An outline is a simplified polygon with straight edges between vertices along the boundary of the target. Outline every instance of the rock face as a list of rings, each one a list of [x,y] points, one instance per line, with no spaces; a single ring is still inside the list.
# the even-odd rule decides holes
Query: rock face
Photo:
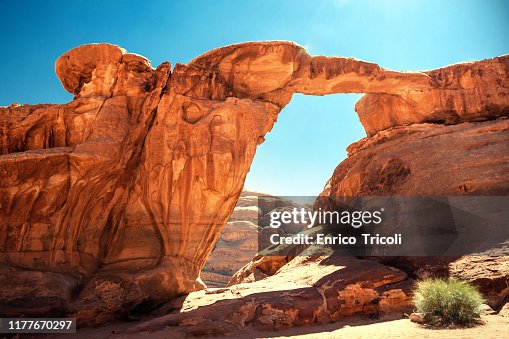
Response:
[[[266,258],[262,255],[257,255],[259,247],[259,237],[268,233],[262,228],[267,225],[272,211],[291,206],[302,207],[298,203],[292,202],[285,199],[258,192],[243,191],[229,220],[222,229],[221,234],[201,272],[200,277],[208,287],[226,287],[233,275],[250,262],[253,257],[257,257],[255,272],[251,270],[249,274],[255,274],[258,279],[250,279],[253,281],[257,280],[262,276],[266,276],[265,269],[271,274],[281,267],[271,264],[271,268],[265,267],[259,261],[265,262]],[[283,234],[302,232],[302,224],[295,225],[291,223],[278,229],[278,233]],[[248,278],[243,276],[242,281],[247,282]]]
[[[229,281],[232,275],[241,268],[255,256],[258,250],[258,221],[259,217],[258,200],[259,193],[246,191],[243,191],[229,220],[222,229],[221,234],[201,272],[200,276],[204,283],[209,287],[224,287]]]
[[[298,326],[328,323],[350,316],[361,314],[377,318],[384,314],[411,312],[410,292],[414,283],[403,271],[371,261],[360,260],[352,257],[330,256],[326,253],[309,255],[296,258],[279,270],[277,274],[255,282],[235,285],[228,288],[207,290],[192,293],[185,298],[181,297],[164,306],[159,312],[164,315],[132,327],[128,332],[135,333],[161,330],[170,326],[177,326],[181,334],[188,336],[241,335],[242,331],[246,327],[263,330],[278,330]]]
[[[415,148],[442,145],[444,151],[452,147],[447,141],[462,133],[472,139],[468,146],[442,154],[446,164],[456,156],[462,175],[450,182],[464,192],[498,192],[507,188],[507,144],[502,144],[506,120],[453,126],[415,124],[427,122],[448,124],[486,120],[507,115],[509,105],[508,86],[509,58],[505,56],[480,62],[456,65],[429,72],[397,72],[384,69],[375,64],[342,57],[312,57],[300,46],[287,42],[257,42],[235,45],[211,51],[184,65],[164,63],[153,69],[145,58],[109,44],[84,45],[65,53],[56,61],[56,72],[65,89],[76,96],[70,103],[61,105],[12,106],[0,109],[0,262],[7,278],[16,275],[16,287],[27,296],[21,299],[4,288],[0,294],[1,314],[43,316],[47,311],[74,316],[82,323],[98,323],[142,309],[148,309],[179,295],[203,288],[199,273],[235,206],[257,147],[271,129],[281,109],[290,101],[292,94],[369,93],[356,106],[368,135],[380,134],[358,145],[358,149],[402,131],[406,143],[422,135],[430,137]],[[370,167],[389,162],[376,170],[383,182],[348,178],[336,173],[329,192],[359,193],[365,187],[393,192],[402,177],[410,182],[417,170],[403,154],[397,158],[386,159],[384,154],[374,155],[369,161],[364,156],[371,150],[365,149],[350,157],[340,171],[356,164],[369,176]],[[489,149],[499,155],[495,158],[483,157],[482,170],[472,168],[471,156],[461,162],[459,153],[467,150],[475,156]],[[478,181],[483,170],[491,183],[480,188]],[[456,132],[449,137],[433,136],[437,129]],[[407,128],[386,130],[394,125],[413,125]],[[29,287],[41,279],[46,283],[35,289]]]
[[[496,120],[479,123],[463,123],[455,125],[429,124],[417,124],[410,126],[402,126],[383,131],[370,138],[366,138],[349,146],[348,150],[349,156],[337,167],[327,185],[324,194],[332,196],[407,195],[509,195],[509,119],[504,117]]]
[[[434,124],[416,124],[409,126],[398,126],[379,132],[375,135],[353,144],[348,148],[348,157],[336,169],[321,195],[328,196],[380,196],[384,195],[407,196],[454,196],[465,195],[488,196],[509,196],[509,119],[504,116],[492,121],[459,123],[454,125]],[[471,282],[478,287],[492,308],[498,311],[509,297],[509,261],[507,257],[467,256],[463,257],[395,257],[370,258],[384,264],[400,268],[414,278],[423,278],[431,276],[452,277]],[[486,111],[486,117],[490,117],[491,111]]]
[[[498,58],[475,62],[457,64],[434,70],[418,73],[427,75],[429,81],[428,86],[419,88],[413,85],[395,95],[391,93],[370,93],[362,97],[355,108],[368,135],[373,136],[377,132],[392,127],[420,123],[455,124],[463,122],[469,122],[490,120],[502,116],[507,116],[507,104],[509,92],[509,80],[508,76],[509,54]]]
[[[495,310],[500,311],[509,299],[509,257],[468,256],[454,261],[449,265],[450,269],[450,275],[455,278],[467,281],[477,286],[486,299],[488,304]]]

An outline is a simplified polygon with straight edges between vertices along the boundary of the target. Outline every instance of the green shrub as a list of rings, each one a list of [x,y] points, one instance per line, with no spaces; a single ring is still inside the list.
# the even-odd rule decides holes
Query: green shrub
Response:
[[[447,280],[439,279],[426,279],[417,283],[417,287],[414,294],[413,301],[419,313],[423,313],[425,321],[430,324],[435,326],[458,325],[471,325],[478,322],[483,308],[484,299],[477,289],[469,283],[452,279]]]

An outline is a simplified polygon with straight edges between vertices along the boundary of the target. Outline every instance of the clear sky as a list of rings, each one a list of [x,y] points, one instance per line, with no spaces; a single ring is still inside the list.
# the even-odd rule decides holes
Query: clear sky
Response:
[[[509,1],[378,0],[294,1],[92,1],[14,1],[0,0],[0,47],[1,51],[0,74],[0,106],[12,103],[65,103],[73,97],[63,89],[54,73],[54,62],[58,56],[77,45],[95,42],[110,42],[149,58],[155,66],[165,61],[185,63],[210,49],[244,41],[265,40],[292,40],[306,47],[310,54],[350,56],[377,63],[384,67],[399,70],[417,70],[434,68],[462,61],[483,59],[509,53]],[[360,95],[339,94],[322,97],[296,95],[280,115],[279,121],[258,150],[246,183],[247,188],[278,195],[315,195],[319,193],[337,165],[346,155],[345,148],[365,135],[352,107]]]

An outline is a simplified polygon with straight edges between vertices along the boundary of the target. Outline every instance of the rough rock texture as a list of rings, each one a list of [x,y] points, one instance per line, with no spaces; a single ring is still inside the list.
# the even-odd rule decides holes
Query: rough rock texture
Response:
[[[250,281],[259,280],[260,277],[270,275],[276,272],[282,265],[274,265],[273,258],[266,262],[271,262],[271,268],[263,266],[267,258],[261,254],[257,255],[259,247],[259,236],[263,236],[273,229],[264,229],[268,224],[271,212],[289,206],[302,207],[298,203],[292,202],[282,198],[259,192],[243,191],[229,220],[226,224],[207,261],[200,274],[201,279],[209,287],[223,287],[232,283],[229,279],[248,263],[250,271],[247,275],[254,274],[258,277]],[[302,231],[302,224],[295,224],[290,223],[276,230],[279,234],[297,233]],[[243,275],[242,282],[248,281],[248,277]],[[253,262],[253,257],[259,259]]]
[[[476,286],[483,295],[488,305],[496,311],[500,311],[509,299],[509,257],[505,256],[474,256],[452,257],[443,256],[439,257],[419,257],[373,257],[365,258],[393,267],[400,269],[406,273],[413,279],[420,279],[432,277],[438,277],[445,278],[450,277],[470,282]]]
[[[208,287],[224,287],[229,281],[232,275],[241,268],[255,256],[258,250],[258,220],[259,216],[258,205],[258,197],[259,193],[243,191],[229,220],[222,229],[221,234],[199,276]]]
[[[295,257],[291,256],[266,256],[261,254],[255,256],[244,266],[234,273],[230,280],[228,282],[227,286],[231,286],[242,283],[248,283],[257,281],[273,275],[282,267]]]
[[[419,73],[429,77],[428,86],[419,88],[412,86],[395,95],[391,93],[370,93],[362,97],[355,108],[368,135],[371,136],[390,127],[414,124],[424,122],[444,124],[455,124],[463,122],[484,121],[507,115],[507,105],[509,94],[509,54],[498,58],[474,62],[457,64],[434,70]]]
[[[330,256],[330,253],[320,255],[303,256],[294,259],[273,276],[251,283],[246,283],[220,289],[211,289],[192,293],[186,297],[177,299],[163,306],[159,311],[160,316],[153,320],[146,321],[129,329],[128,333],[142,333],[160,330],[169,326],[178,326],[180,333],[193,336],[231,335],[247,327],[262,330],[278,330],[296,326],[322,324],[360,314],[376,318],[386,314],[399,314],[411,311],[410,292],[414,281],[401,270],[370,261],[365,261],[350,257]]]
[[[326,186],[322,195],[329,196],[379,196],[383,195],[410,196],[450,196],[454,195],[503,196],[509,195],[509,119],[501,117],[493,121],[460,123],[456,125],[432,124],[419,124],[395,127],[353,144],[348,149],[349,156],[337,168]],[[469,281],[478,286],[492,308],[499,311],[509,296],[509,262],[507,257],[467,256],[463,257],[393,257],[369,258],[387,265],[400,268],[414,278],[423,278],[431,276],[453,277]]]
[[[292,94],[368,93],[356,107],[368,135],[379,134],[358,147],[402,131],[425,130],[399,139],[408,146],[424,133],[430,141],[419,141],[421,145],[440,146],[436,160],[455,161],[456,180],[444,173],[445,183],[465,192],[499,192],[507,187],[506,134],[506,120],[485,123],[450,126],[416,124],[426,122],[450,124],[491,119],[508,114],[509,100],[507,94],[509,59],[505,56],[485,61],[452,66],[431,72],[397,72],[384,69],[375,64],[344,57],[310,57],[301,46],[287,42],[256,42],[235,45],[211,51],[184,65],[163,63],[154,70],[147,59],[110,44],[84,45],[65,53],[56,61],[56,72],[66,90],[76,95],[70,103],[61,105],[12,106],[0,109],[0,261],[4,273],[12,269],[31,271],[16,275],[18,289],[28,290],[40,274],[45,283],[32,291],[31,298],[18,298],[4,288],[0,294],[0,309],[11,311],[16,307],[25,315],[43,315],[49,306],[55,313],[66,313],[84,323],[99,323],[137,311],[152,308],[164,301],[203,287],[199,273],[236,204],[257,146],[272,127],[281,109],[290,101]],[[346,193],[362,192],[362,188],[394,192],[404,177],[410,182],[416,169],[404,155],[385,159],[383,153],[361,160],[367,149],[349,158],[341,168],[358,165],[368,179],[360,180],[352,174],[343,185],[331,185],[331,191],[340,192],[337,187],[351,187]],[[467,146],[449,144],[459,135],[473,139]],[[413,124],[407,129],[385,129],[402,124]],[[62,289],[58,294],[43,287],[55,285]],[[485,186],[478,185],[481,172],[487,182]],[[413,194],[427,193],[424,185]],[[488,149],[496,153],[496,157],[486,157]],[[414,146],[414,151],[425,153],[421,146]],[[460,147],[464,160],[454,147]]]
[[[312,253],[316,250],[321,251],[320,247],[314,249],[313,247],[309,248],[305,245],[299,244],[278,244],[269,246],[260,251],[244,266],[237,271],[231,278],[226,286],[231,286],[243,283],[249,283],[261,280],[276,274],[283,267],[287,268],[286,263],[293,262],[289,266],[293,267],[295,263],[302,263],[298,260],[292,261],[298,256],[304,257],[308,253]],[[297,232],[303,235],[315,236],[319,232],[324,233],[323,227],[319,226]],[[281,235],[287,235],[281,228],[275,229],[266,226],[262,231],[268,231],[269,236],[277,232]],[[279,253],[284,253],[284,255],[274,255]],[[261,236],[258,240],[264,240]],[[302,252],[307,251],[306,254]]]
[[[474,256],[467,256],[454,261],[450,265],[450,276],[463,280],[468,281],[477,286],[486,299],[488,304],[495,310],[499,311],[509,299],[509,257],[496,257]]]
[[[464,123],[448,126],[441,124],[419,124],[397,127],[381,132],[370,138],[366,138],[348,147],[349,156],[336,168],[333,175],[327,184],[323,194],[333,196],[405,195],[409,196],[420,195],[509,195],[509,119],[504,118],[480,123]]]

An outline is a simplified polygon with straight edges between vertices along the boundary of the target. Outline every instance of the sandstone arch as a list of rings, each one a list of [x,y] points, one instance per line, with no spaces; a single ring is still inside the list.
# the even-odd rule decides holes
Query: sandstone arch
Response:
[[[84,45],[71,50],[56,60],[56,71],[65,89],[76,96],[70,103],[61,105],[12,106],[0,109],[0,227],[0,261],[5,277],[13,276],[13,270],[33,270],[52,273],[19,273],[18,287],[28,286],[43,274],[49,285],[56,280],[62,289],[54,291],[43,288],[30,296],[46,296],[44,307],[66,311],[85,319],[100,321],[118,312],[125,312],[143,303],[156,303],[202,287],[199,272],[237,201],[258,144],[262,142],[293,93],[320,95],[336,93],[367,93],[355,106],[368,136],[395,126],[428,122],[452,123],[494,118],[509,112],[509,56],[472,63],[460,64],[425,72],[400,72],[384,69],[375,64],[350,58],[311,56],[300,46],[288,41],[244,43],[216,49],[172,70],[169,62],[152,69],[148,60],[110,44]],[[19,305],[30,305],[31,300],[14,300]],[[114,288],[99,288],[113,283]]]

